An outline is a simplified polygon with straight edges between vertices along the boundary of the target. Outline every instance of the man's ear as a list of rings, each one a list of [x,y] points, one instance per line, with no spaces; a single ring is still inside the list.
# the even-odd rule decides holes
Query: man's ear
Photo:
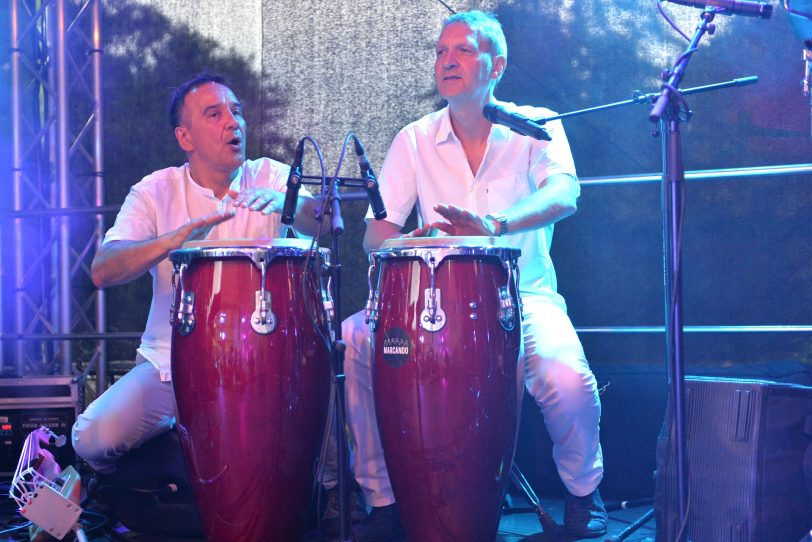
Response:
[[[190,152],[193,151],[194,147],[191,135],[186,127],[182,126],[179,126],[174,129],[175,136],[181,149],[186,152]]]
[[[506,58],[502,56],[497,56],[493,58],[492,74],[492,78],[498,80],[503,74],[506,67]]]

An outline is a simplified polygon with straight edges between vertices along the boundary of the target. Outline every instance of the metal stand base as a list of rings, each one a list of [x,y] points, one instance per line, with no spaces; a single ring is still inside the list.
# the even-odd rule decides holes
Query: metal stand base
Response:
[[[542,506],[539,499],[532,487],[516,464],[514,463],[510,474],[511,481],[524,495],[530,505],[529,511],[533,511],[538,517],[544,533],[548,535],[557,536],[561,531],[561,527],[555,520]],[[525,510],[520,509],[506,507],[503,513],[514,513]]]

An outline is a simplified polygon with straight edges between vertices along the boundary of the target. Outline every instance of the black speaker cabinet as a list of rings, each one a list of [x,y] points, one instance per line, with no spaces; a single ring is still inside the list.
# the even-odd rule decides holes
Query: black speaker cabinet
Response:
[[[58,435],[67,436],[67,443],[64,447],[51,449],[59,465],[64,468],[76,461],[71,443],[71,429],[78,413],[78,387],[71,376],[33,376],[19,379],[0,379],[0,450],[0,477],[11,477],[15,471],[22,451],[23,443],[30,433],[42,426],[46,426]]]
[[[758,380],[689,377],[685,379],[686,399],[686,437],[688,480],[688,538],[694,542],[798,542],[812,526],[812,513],[803,467],[804,454],[811,441],[805,430],[805,422],[812,413],[812,387]],[[673,401],[669,401],[668,413],[657,446],[657,462],[655,504],[657,527],[657,542],[669,542],[676,539],[679,528],[674,436],[670,421]]]

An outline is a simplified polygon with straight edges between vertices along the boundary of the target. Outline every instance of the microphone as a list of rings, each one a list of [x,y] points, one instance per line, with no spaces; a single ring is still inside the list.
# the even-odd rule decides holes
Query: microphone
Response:
[[[296,150],[294,159],[291,165],[281,217],[281,223],[288,225],[293,224],[298,200],[298,192],[300,188],[302,179],[302,168],[304,144],[305,140],[303,137],[299,142]]]
[[[771,18],[773,7],[771,4],[746,0],[665,0],[672,3],[700,8],[713,7],[719,9],[718,13],[727,15],[736,14],[765,18]]]
[[[507,111],[504,107],[494,104],[486,104],[483,109],[483,113],[484,117],[493,123],[503,125],[520,135],[527,136],[540,140],[550,141],[551,138],[546,129],[538,123],[518,113]]]
[[[379,184],[364,151],[363,147],[358,139],[353,136],[355,150],[358,157],[361,174],[362,179],[365,181],[365,185],[373,215],[376,220],[381,220],[387,217],[387,213],[379,191]]]

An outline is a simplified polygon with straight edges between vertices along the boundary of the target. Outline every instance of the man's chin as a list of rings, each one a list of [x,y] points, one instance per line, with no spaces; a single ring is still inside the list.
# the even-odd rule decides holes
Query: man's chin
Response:
[[[234,168],[240,167],[245,161],[246,160],[246,156],[245,152],[240,152],[242,153],[236,153],[234,154],[232,163],[234,166]]]

